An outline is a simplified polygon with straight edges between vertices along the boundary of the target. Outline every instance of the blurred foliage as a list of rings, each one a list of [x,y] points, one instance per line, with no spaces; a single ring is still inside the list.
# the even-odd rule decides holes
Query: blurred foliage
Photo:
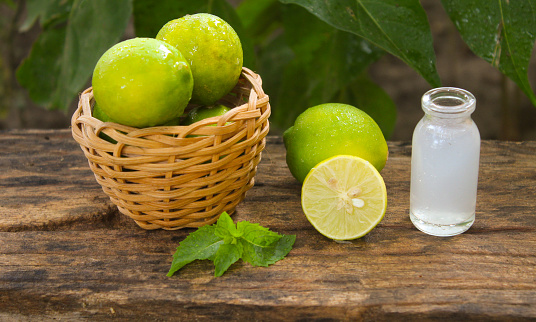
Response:
[[[22,63],[17,71],[17,78],[22,86],[28,89],[31,100],[50,108],[59,108],[66,109],[86,83],[97,61],[104,52],[118,41],[123,34],[132,13],[132,0],[116,0],[112,1],[104,0],[79,1],[74,0],[27,0],[27,16],[21,27],[22,31],[28,28],[38,20],[43,31],[34,44],[29,56]]]
[[[270,96],[273,112],[271,121],[274,128],[281,131],[289,127],[297,116],[308,107],[327,102],[339,102],[351,104],[364,110],[377,120],[387,139],[392,132],[396,117],[396,109],[393,102],[383,90],[367,78],[367,68],[386,53],[396,56],[416,71],[433,87],[442,85],[437,70],[432,37],[426,14],[418,0],[243,0],[234,5],[224,0],[113,0],[32,0],[20,1],[0,0],[14,10],[19,6],[26,5],[26,18],[18,28],[21,33],[38,23],[42,30],[29,55],[18,68],[16,75],[20,84],[27,89],[32,100],[49,109],[67,109],[87,82],[100,55],[123,37],[130,20],[134,21],[135,35],[141,37],[154,37],[162,25],[172,19],[188,14],[207,12],[217,15],[229,22],[241,37],[244,50],[244,65],[258,72],[263,77],[263,88]],[[536,37],[536,0],[474,0],[441,0],[442,4],[463,39],[472,51],[515,82],[536,107],[536,98],[528,80],[527,69]]]
[[[9,57],[8,49],[4,46],[0,46],[0,118],[4,118],[7,114],[9,109],[8,106],[8,101],[11,101],[5,98],[9,97],[11,89],[11,84],[9,62],[8,55]],[[0,15],[0,44],[4,44],[8,42],[8,38],[10,37],[10,23],[9,18],[2,15]],[[0,5],[4,4],[11,10],[15,10],[16,5],[13,1],[7,0],[0,0]]]

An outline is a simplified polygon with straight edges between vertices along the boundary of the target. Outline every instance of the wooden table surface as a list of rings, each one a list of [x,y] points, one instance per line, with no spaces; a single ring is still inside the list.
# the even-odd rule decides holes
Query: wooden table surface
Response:
[[[107,319],[132,320],[208,319],[213,320],[294,320],[305,319],[364,320],[467,319],[488,321],[510,319],[536,319],[536,142],[514,142],[483,141],[482,147],[476,223],[465,234],[447,238],[428,236],[414,228],[408,217],[411,147],[409,143],[389,142],[390,157],[382,173],[388,190],[388,208],[384,220],[365,237],[348,243],[337,243],[318,234],[305,218],[300,205],[300,187],[286,167],[284,146],[280,137],[269,137],[254,185],[232,219],[256,222],[280,233],[297,235],[294,247],[286,258],[267,268],[237,262],[221,277],[215,278],[212,261],[197,261],[188,265],[171,278],[166,276],[175,248],[193,230],[165,231],[145,231],[115,209],[96,182],[81,151],[68,130],[26,130],[0,132],[0,320],[103,320]]]

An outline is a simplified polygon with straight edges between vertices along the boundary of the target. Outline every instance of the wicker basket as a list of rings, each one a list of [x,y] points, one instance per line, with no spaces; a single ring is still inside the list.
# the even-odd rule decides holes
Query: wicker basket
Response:
[[[260,161],[269,127],[270,106],[268,96],[263,92],[261,77],[244,67],[238,83],[232,92],[218,102],[233,108],[224,115],[203,120],[188,126],[162,126],[138,129],[110,122],[102,122],[92,116],[93,95],[91,87],[85,90],[80,97],[78,108],[72,118],[72,135],[82,148],[98,183],[122,213],[128,216],[144,229],[161,229],[173,230],[188,227],[194,228],[214,223],[222,212],[233,213],[237,204],[244,199],[246,191],[253,186],[257,166]],[[105,133],[109,140],[102,139]]]

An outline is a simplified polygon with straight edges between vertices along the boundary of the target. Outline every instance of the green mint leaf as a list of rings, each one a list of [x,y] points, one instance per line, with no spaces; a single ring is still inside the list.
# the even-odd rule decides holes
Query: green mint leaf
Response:
[[[167,276],[171,277],[174,273],[187,264],[195,260],[203,260],[207,259],[214,260],[214,259],[219,248],[223,243],[223,239],[215,234],[216,226],[214,225],[210,225],[201,227],[197,230],[191,233],[181,242],[173,256],[173,262]]]
[[[236,244],[224,244],[220,246],[217,252],[214,260],[215,268],[215,276],[217,277],[222,275],[230,266],[241,258],[242,254],[242,247],[240,243]]]
[[[251,223],[246,221],[237,223],[238,230],[241,234],[241,237],[249,243],[259,246],[264,246],[271,245],[282,237],[282,235],[271,231],[267,228],[263,227],[258,224]]]
[[[223,212],[216,223],[216,227],[215,234],[220,237],[225,239],[225,243],[232,243],[229,241],[234,241],[234,237],[240,237],[240,235],[235,224],[229,215],[225,212]]]
[[[232,264],[241,259],[255,266],[268,266],[285,257],[290,251],[295,241],[296,235],[281,235],[257,224],[244,221],[235,224],[229,215],[225,211],[214,225],[200,227],[181,242],[174,255],[172,264],[167,276],[171,276],[185,265],[195,260],[212,260],[215,265],[215,276],[221,276]]]
[[[247,262],[255,266],[268,266],[284,258],[290,251],[295,241],[296,235],[281,235],[281,238],[271,244],[263,246],[249,242],[245,238],[240,239],[243,249],[242,259]]]

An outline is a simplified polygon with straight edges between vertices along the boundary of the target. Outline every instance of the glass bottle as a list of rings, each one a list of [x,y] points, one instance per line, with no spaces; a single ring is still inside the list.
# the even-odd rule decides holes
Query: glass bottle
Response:
[[[476,106],[476,98],[469,92],[462,89],[450,87],[443,87],[430,90],[422,96],[422,108],[425,114],[414,130],[412,144],[410,200],[410,218],[414,225],[420,230],[428,234],[438,236],[452,236],[462,233],[471,227],[475,219],[475,215],[480,149],[480,136],[477,126],[470,117]]]

